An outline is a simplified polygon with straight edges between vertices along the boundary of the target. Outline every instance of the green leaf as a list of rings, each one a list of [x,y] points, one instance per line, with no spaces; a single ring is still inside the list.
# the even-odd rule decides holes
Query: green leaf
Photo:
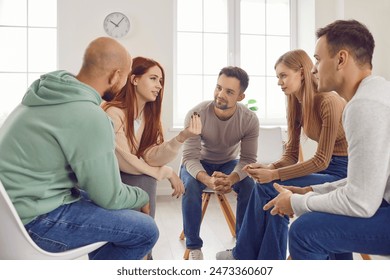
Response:
[[[249,99],[247,103],[250,104],[255,104],[257,101],[254,99]]]
[[[257,111],[258,109],[258,107],[257,106],[253,106],[248,108],[253,111]]]

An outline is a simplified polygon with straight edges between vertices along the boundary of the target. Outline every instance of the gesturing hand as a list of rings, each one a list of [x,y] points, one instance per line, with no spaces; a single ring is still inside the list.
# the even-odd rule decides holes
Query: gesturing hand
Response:
[[[274,187],[279,193],[276,197],[263,206],[263,210],[267,210],[271,209],[270,213],[272,214],[270,215],[278,215],[282,216],[286,215],[290,217],[294,216],[293,208],[292,210],[291,204],[290,197],[291,199],[292,192],[288,190],[282,186],[276,183],[273,184]]]
[[[199,114],[195,112],[194,112],[192,116],[188,127],[187,127],[183,130],[180,133],[177,137],[177,140],[182,143],[189,138],[192,137],[196,136],[201,134],[202,128],[201,119]]]

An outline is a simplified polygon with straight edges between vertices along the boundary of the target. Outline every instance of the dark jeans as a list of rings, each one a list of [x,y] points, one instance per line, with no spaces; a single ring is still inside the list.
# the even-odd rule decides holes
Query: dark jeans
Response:
[[[240,232],[237,236],[236,246],[233,250],[233,254],[234,258],[242,260],[247,259],[252,260],[256,259],[263,260],[281,260],[286,259],[288,226],[289,220],[288,216],[271,215],[269,211],[264,211],[263,206],[279,194],[273,187],[274,182],[289,186],[301,186],[301,187],[339,180],[346,177],[347,173],[348,158],[340,156],[333,156],[327,169],[320,172],[301,177],[283,181],[278,180],[265,184],[258,183],[255,187],[250,197],[249,202]],[[348,259],[352,259],[352,253],[344,255],[336,256],[336,258]]]
[[[181,168],[180,176],[183,181],[185,188],[185,193],[182,199],[182,208],[184,231],[186,238],[186,247],[190,249],[198,249],[203,246],[203,242],[200,236],[202,193],[206,186],[190,175],[183,165]],[[236,221],[236,236],[240,230],[240,229],[247,205],[250,194],[254,186],[254,179],[247,177],[234,185],[233,186],[233,190],[238,194],[237,198]],[[206,172],[210,175],[215,171],[219,171],[229,175],[232,172],[237,164],[238,160],[234,160],[223,164],[211,164],[201,160],[201,162]]]

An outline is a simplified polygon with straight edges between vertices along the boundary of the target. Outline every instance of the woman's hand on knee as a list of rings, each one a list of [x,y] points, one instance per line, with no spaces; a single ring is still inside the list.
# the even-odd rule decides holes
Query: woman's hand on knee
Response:
[[[172,189],[174,190],[172,194],[172,196],[176,196],[176,198],[179,198],[184,192],[184,185],[180,178],[178,176],[175,172],[173,172],[171,178],[169,178],[169,180],[171,184]]]

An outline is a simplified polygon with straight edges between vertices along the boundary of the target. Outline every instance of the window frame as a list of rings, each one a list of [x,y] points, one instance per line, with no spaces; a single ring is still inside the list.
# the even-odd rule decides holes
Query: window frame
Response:
[[[241,49],[240,44],[240,0],[227,0],[228,28],[228,58],[227,60],[229,65],[241,65],[240,54]],[[177,106],[179,105],[177,101],[178,99],[178,91],[177,80],[178,74],[177,67],[178,69],[177,38],[178,34],[177,21],[178,16],[175,16],[173,22],[174,26],[173,59],[173,108],[171,124],[172,130],[177,130],[182,128],[184,124],[179,124],[179,122],[174,120],[178,118]],[[290,49],[296,48],[297,44],[297,0],[290,0]],[[262,125],[271,125],[269,126],[278,125],[285,126],[288,121],[284,118],[259,118]],[[174,3],[174,15],[177,15],[178,4],[176,0]],[[264,74],[265,82],[272,76]],[[247,102],[247,97],[241,102],[243,103]],[[203,71],[202,76],[207,76]],[[251,76],[251,72],[247,74]],[[267,88],[267,83],[264,87]],[[277,81],[275,77],[275,84]],[[216,76],[219,73],[215,73]],[[202,100],[206,100],[203,97]],[[264,0],[267,1],[271,0]]]

